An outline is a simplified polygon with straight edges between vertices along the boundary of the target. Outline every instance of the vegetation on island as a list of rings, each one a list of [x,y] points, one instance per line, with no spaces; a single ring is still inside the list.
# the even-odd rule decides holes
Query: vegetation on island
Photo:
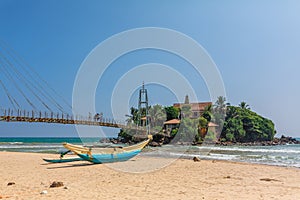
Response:
[[[227,108],[225,120],[223,129],[221,133],[221,140],[235,142],[251,142],[272,141],[276,132],[274,128],[274,123],[270,120],[263,117],[252,111],[248,108],[240,105],[240,107],[232,106],[228,106]]]
[[[245,102],[241,102],[238,106],[233,106],[226,102],[225,97],[218,97],[217,101],[212,105],[208,105],[198,118],[193,118],[190,104],[185,104],[179,109],[172,106],[164,107],[160,105],[155,105],[148,108],[147,121],[150,125],[152,134],[154,131],[154,141],[158,143],[181,142],[185,142],[202,143],[203,141],[218,142],[234,142],[244,143],[253,142],[272,141],[276,133],[273,122],[271,120],[261,116],[250,109],[249,105]],[[131,114],[128,118],[127,122],[129,126],[145,125],[139,116],[146,116],[146,108],[141,111],[133,107],[130,109]],[[136,137],[136,130],[128,128],[129,129],[121,129],[119,136],[124,142],[133,141]],[[180,119],[180,126],[173,126],[170,128],[164,126],[164,122],[173,119]],[[215,125],[213,130],[209,125],[210,121]]]

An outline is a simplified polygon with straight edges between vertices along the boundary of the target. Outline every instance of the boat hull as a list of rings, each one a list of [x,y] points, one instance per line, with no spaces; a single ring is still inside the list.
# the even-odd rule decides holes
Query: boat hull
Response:
[[[107,148],[90,148],[78,145],[68,144],[70,143],[64,143],[63,146],[77,155],[82,159],[91,162],[95,164],[108,163],[126,161],[130,159],[140,153],[142,150],[149,142],[152,138],[152,136],[148,136],[148,139],[142,142],[138,143],[134,145],[118,148],[119,147]]]
[[[95,164],[110,163],[115,162],[119,162],[126,161],[134,157],[140,153],[142,151],[140,150],[133,150],[135,151],[127,152],[112,154],[93,154],[91,158],[88,154],[77,154],[81,159],[86,160]]]

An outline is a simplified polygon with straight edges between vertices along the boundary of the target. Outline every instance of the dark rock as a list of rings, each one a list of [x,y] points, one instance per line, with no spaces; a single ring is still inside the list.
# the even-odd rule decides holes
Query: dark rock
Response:
[[[58,182],[54,181],[50,186],[50,188],[57,187],[59,187],[64,186],[63,182]]]
[[[107,138],[102,138],[98,141],[101,143],[109,143],[111,141]]]
[[[281,138],[275,138],[271,141],[263,141],[245,142],[236,142],[220,141],[220,140],[215,143],[216,145],[227,146],[237,145],[244,146],[273,146],[278,145],[295,144],[300,144],[300,141],[296,140],[295,138],[289,137],[282,135]]]
[[[6,185],[8,186],[15,185],[15,182],[10,182]]]
[[[193,161],[196,162],[200,162],[202,160],[198,157],[193,157]]]
[[[160,147],[161,145],[157,142],[153,141],[149,143],[150,146],[155,147]]]
[[[163,141],[163,144],[169,144],[171,139],[169,137],[165,137]]]
[[[120,142],[116,139],[114,138],[110,140],[112,142],[110,143],[117,144]]]

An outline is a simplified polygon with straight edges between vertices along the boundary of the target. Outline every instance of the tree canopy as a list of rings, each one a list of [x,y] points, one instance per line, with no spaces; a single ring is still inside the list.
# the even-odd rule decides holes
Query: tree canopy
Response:
[[[200,142],[209,137],[213,142],[219,134],[221,141],[240,142],[254,142],[269,141],[273,140],[276,133],[273,122],[271,120],[267,119],[252,111],[247,103],[243,101],[237,106],[232,106],[228,103],[226,103],[226,97],[219,97],[214,105],[210,105],[206,107],[199,118],[192,118],[191,106],[187,103],[180,109],[170,106],[164,107],[160,105],[155,105],[149,108],[148,116],[149,116],[151,127],[160,132],[164,132],[167,130],[163,130],[163,123],[168,120],[180,118],[181,121],[180,126],[172,129],[169,137],[174,138],[178,132],[180,134],[175,137],[181,141],[189,141]],[[135,108],[131,108],[131,114],[128,120],[133,124],[138,124],[138,110]],[[121,130],[119,136],[126,139],[129,139],[131,134],[129,130]],[[209,130],[208,122],[212,122],[218,125],[215,130],[216,132]]]
[[[225,121],[221,135],[221,139],[226,141],[237,142],[247,142],[264,141],[268,141],[273,140],[274,136],[276,132],[274,128],[274,124],[272,121],[261,116],[244,106],[237,107],[235,106],[228,106],[227,109]]]

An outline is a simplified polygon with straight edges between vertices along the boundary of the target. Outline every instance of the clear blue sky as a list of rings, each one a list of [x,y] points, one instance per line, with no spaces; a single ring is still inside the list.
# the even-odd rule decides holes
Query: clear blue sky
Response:
[[[235,106],[242,101],[246,101],[254,111],[274,121],[278,133],[294,136],[299,136],[298,117],[299,108],[296,106],[300,97],[299,89],[300,81],[299,77],[300,73],[300,2],[296,0],[292,1],[286,0],[251,0],[203,1],[199,0],[191,1],[99,1],[49,1],[29,0],[25,1],[9,0],[0,0],[0,40],[8,44],[48,82],[71,103],[73,85],[77,71],[85,58],[92,49],[102,41],[115,34],[129,29],[143,27],[161,27],[177,30],[191,37],[204,47],[217,65],[224,81],[228,101]],[[0,123],[0,134],[6,136],[75,136],[76,132],[73,126]],[[117,69],[122,65],[126,64],[126,70],[140,64],[151,62],[174,64],[182,64],[172,56],[155,51],[133,53],[123,57],[115,63],[115,70],[108,72],[114,82],[124,71]],[[159,89],[152,99],[153,103],[173,104],[174,98],[168,98],[159,99]],[[209,100],[205,87],[199,86],[199,98],[204,101]],[[99,91],[98,98],[104,101],[108,99],[101,93],[110,91],[113,86],[108,86],[106,91]],[[98,110],[105,110],[105,103],[97,105]],[[106,84],[110,85],[108,77]],[[199,85],[203,84],[200,79]]]

